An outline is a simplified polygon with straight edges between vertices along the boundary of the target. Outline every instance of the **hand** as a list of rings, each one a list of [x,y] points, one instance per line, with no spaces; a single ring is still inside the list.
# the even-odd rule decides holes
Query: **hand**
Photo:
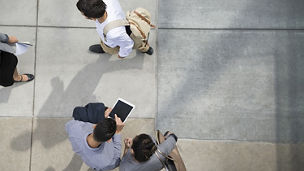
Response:
[[[132,138],[125,138],[124,140],[125,146],[125,148],[131,148],[133,142]]]
[[[119,134],[122,130],[124,126],[124,124],[119,117],[115,114],[115,118],[117,129],[116,128],[116,133]]]
[[[110,113],[112,110],[113,109],[109,107],[105,110],[104,114],[105,118],[108,118],[110,114]]]
[[[8,44],[9,43],[13,44],[11,43],[17,43],[18,41],[18,39],[14,36],[9,36]]]

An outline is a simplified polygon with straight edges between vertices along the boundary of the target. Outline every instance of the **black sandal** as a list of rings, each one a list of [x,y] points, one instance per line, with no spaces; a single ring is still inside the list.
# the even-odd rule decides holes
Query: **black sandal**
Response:
[[[21,77],[22,78],[18,81],[14,80],[14,82],[29,82],[33,80],[35,78],[34,75],[30,74],[22,74]],[[25,75],[29,78],[28,79],[27,81],[23,81],[23,75]]]

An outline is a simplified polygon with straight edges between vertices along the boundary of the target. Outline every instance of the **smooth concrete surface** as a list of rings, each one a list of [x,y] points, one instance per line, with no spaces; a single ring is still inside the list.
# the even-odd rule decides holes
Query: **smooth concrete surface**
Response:
[[[79,0],[51,0],[53,1],[45,0],[39,0],[39,10],[38,25],[41,26],[59,26],[86,27],[90,27],[94,28],[95,26],[95,22],[87,19],[81,14],[76,6],[77,1]]]
[[[155,65],[155,54],[150,56],[134,50],[130,56],[122,60],[115,55],[111,56],[107,54],[93,54],[87,51],[90,45],[98,43],[98,37],[95,29],[49,28],[38,28],[38,34],[36,82],[35,105],[35,116],[45,116],[70,117],[75,106],[83,106],[90,102],[96,102],[100,101],[111,107],[115,104],[117,98],[120,97],[136,105],[135,109],[132,113],[132,117],[153,118],[155,114],[156,98]],[[155,32],[153,31],[151,35],[151,45],[155,48]]]
[[[14,1],[0,0],[0,17],[1,15],[0,21],[0,25],[29,25],[34,26],[36,25],[37,7],[37,0],[22,0]]]
[[[202,171],[200,170],[209,171],[258,171],[299,171],[303,169],[304,165],[304,144],[274,144],[270,143],[248,142],[231,142],[211,141],[185,140],[182,139],[178,141],[178,147],[186,166],[189,171]]]
[[[178,30],[159,30],[158,41],[158,104],[157,127],[164,131],[173,130],[181,137],[186,138],[220,140],[237,140],[279,142],[304,142],[304,124],[303,111],[304,101],[303,90],[304,78],[302,74],[304,70],[304,31],[228,31]],[[185,38],[179,35],[188,35]]]
[[[34,82],[29,83],[16,83],[12,86],[8,87],[4,87],[0,86],[0,116],[33,116],[33,100]],[[10,27],[0,26],[0,32],[2,32],[12,36],[16,36],[19,41],[24,41],[29,42],[33,44],[26,53],[19,56],[18,57],[17,71],[21,74],[27,73],[34,74],[35,56],[35,28],[25,27]]]
[[[300,0],[245,0],[203,0],[160,0],[158,5],[159,9],[159,20],[158,18],[159,28],[207,28],[211,29],[216,28],[257,28],[261,29],[265,28],[278,29],[304,29],[304,1]]]
[[[64,128],[64,124],[72,118],[38,118],[34,120],[32,149],[31,170],[34,171],[53,171],[57,170],[70,171],[86,171],[90,168],[84,164],[79,156],[74,153],[71,146]],[[133,137],[140,133],[145,133],[153,135],[154,131],[154,119],[143,119],[129,118],[125,124],[126,125],[122,132],[122,140],[126,137]],[[23,137],[23,134],[18,136]],[[123,151],[124,146],[123,144],[122,151]]]
[[[54,26],[77,27],[90,27],[95,28],[95,21],[88,20],[83,16],[76,6],[77,0],[64,0],[66,1],[58,0],[51,0],[53,1],[45,0],[39,0],[39,12],[38,25],[43,26]],[[156,4],[157,0],[140,0],[142,1],[134,0],[119,0],[121,6],[125,12],[134,9],[138,7],[142,7],[147,9],[151,12],[152,18],[152,22],[156,24],[156,16],[155,14],[157,9]]]
[[[75,106],[100,101],[109,106],[113,105],[117,97],[122,97],[136,105],[136,109],[128,120],[123,133],[123,138],[132,137],[143,132],[153,135],[155,127],[175,132],[179,137],[178,145],[187,167],[189,171],[230,171],[258,170],[265,171],[300,171],[303,167],[303,80],[301,74],[303,70],[303,1],[299,0],[259,0],[205,1],[191,0],[185,1],[159,0],[119,0],[124,11],[140,7],[148,8],[152,15],[152,20],[160,29],[152,31],[150,42],[154,48],[156,54],[149,56],[133,51],[131,56],[125,60],[118,60],[116,56],[91,54],[87,47],[99,41],[93,22],[82,16],[75,6],[77,0],[52,1],[42,0],[0,1],[0,25],[8,25],[12,27],[0,27],[0,31],[13,34],[25,41],[31,41],[35,46],[19,60],[20,72],[35,72],[36,78],[34,82],[16,85],[6,88],[0,88],[0,116],[31,116],[31,118],[0,117],[0,125],[1,145],[0,170],[19,171],[86,171],[90,169],[73,152],[64,130],[64,123],[69,119]],[[200,141],[196,139],[213,139],[210,141]],[[187,136],[195,139],[184,139]],[[229,141],[233,139],[244,141]],[[35,47],[37,55],[35,60]],[[156,114],[158,118],[154,121]]]
[[[0,144],[1,144],[0,149],[1,154],[0,157],[0,170],[5,171],[18,171],[29,170],[30,164],[30,155],[31,141],[31,137],[32,119],[27,117],[17,118],[5,117],[1,117],[0,122],[0,137],[1,135]],[[17,138],[17,136],[22,134],[23,136]]]

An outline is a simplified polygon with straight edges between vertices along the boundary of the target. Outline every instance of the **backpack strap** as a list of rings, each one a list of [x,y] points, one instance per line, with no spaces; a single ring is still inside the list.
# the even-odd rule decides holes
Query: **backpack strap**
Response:
[[[123,20],[120,19],[116,20],[110,22],[106,25],[105,26],[103,30],[103,34],[106,41],[106,36],[109,31],[115,28],[122,26],[126,26],[130,25],[128,21],[127,20]]]

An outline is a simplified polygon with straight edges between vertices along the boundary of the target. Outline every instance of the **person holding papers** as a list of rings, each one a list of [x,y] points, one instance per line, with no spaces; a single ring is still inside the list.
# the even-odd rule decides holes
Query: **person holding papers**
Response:
[[[28,82],[33,80],[34,79],[34,75],[30,74],[24,74],[20,75],[17,71],[16,65],[17,67],[18,60],[15,54],[16,54],[16,44],[19,40],[17,38],[13,36],[9,36],[6,34],[0,33],[0,85],[5,87],[13,85],[14,82]]]

